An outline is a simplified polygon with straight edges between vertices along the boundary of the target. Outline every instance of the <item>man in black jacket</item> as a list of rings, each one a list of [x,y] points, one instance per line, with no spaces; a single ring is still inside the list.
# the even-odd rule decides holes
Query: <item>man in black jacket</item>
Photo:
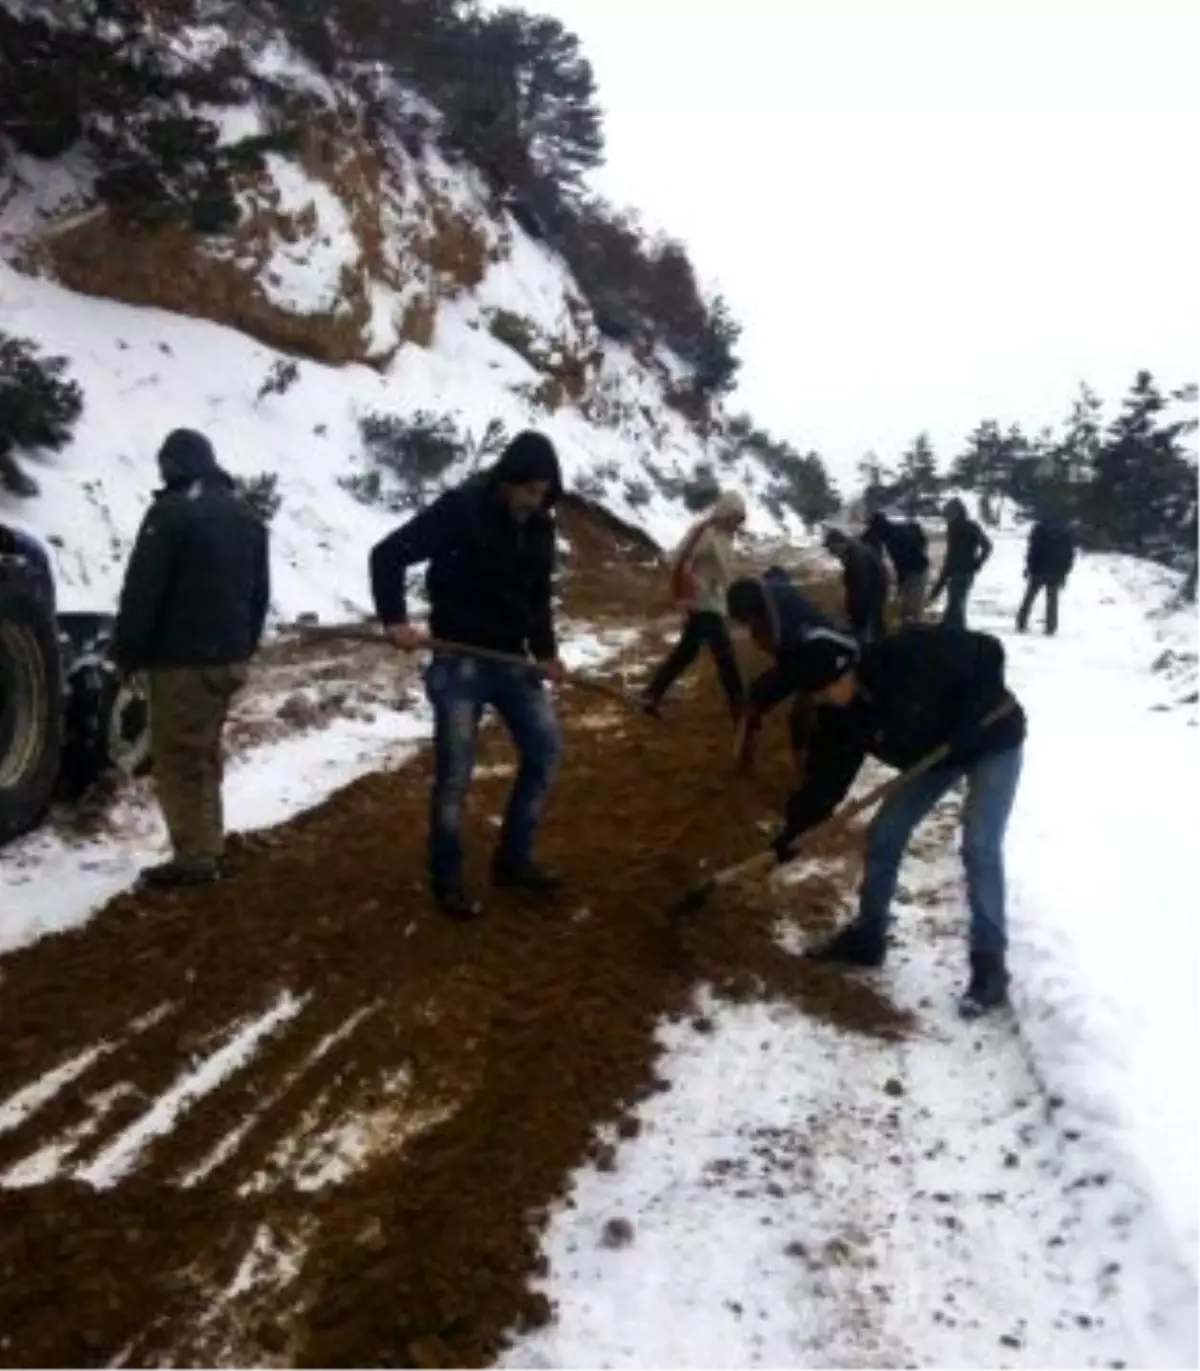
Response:
[[[1016,614],[1016,628],[1023,633],[1029,626],[1029,616],[1040,591],[1046,591],[1046,634],[1053,635],[1059,628],[1059,596],[1075,563],[1075,540],[1069,525],[1058,518],[1042,518],[1030,529],[1029,544],[1024,555],[1024,597]]]
[[[493,706],[508,728],[521,758],[492,865],[492,883],[542,895],[554,895],[561,882],[533,861],[532,850],[539,816],[561,751],[559,729],[542,678],[561,679],[563,673],[553,623],[552,588],[557,536],[552,507],[561,490],[560,466],[553,444],[539,432],[518,433],[492,468],[443,494],[428,508],[376,545],[369,560],[377,614],[401,651],[416,651],[429,642],[430,634],[408,622],[406,576],[408,568],[426,561],[431,637],[536,659],[538,670],[436,650],[424,678],[434,714],[435,777],[430,805],[429,878],[433,896],[444,913],[463,920],[478,916],[482,907],[468,896],[463,883],[461,830],[464,806],[473,773],[476,737],[484,709]]]
[[[217,465],[211,444],[201,433],[182,429],[169,434],[157,456],[163,483],[141,525],[126,573],[114,634],[113,657],[121,672],[148,672],[155,785],[172,844],[173,859],[142,874],[150,885],[200,884],[218,879],[224,843],[221,738],[230,703],[246,677],[246,665],[260,643],[269,604],[269,547],[266,527],[234,490],[231,478]]]
[[[928,600],[932,604],[938,599],[943,589],[947,589],[947,601],[942,620],[946,626],[966,629],[966,603],[975,578],[992,553],[992,544],[977,522],[969,518],[964,504],[959,498],[953,498],[945,505],[946,533],[946,551],[941,571]]]
[[[892,563],[896,579],[898,604],[902,624],[919,622],[923,615],[930,562],[928,556],[926,535],[916,520],[893,524],[881,510],[871,517],[862,535],[862,541],[877,552],[886,551]]]
[[[1026,717],[1018,704],[989,726],[982,721],[1001,703],[1011,699],[1005,683],[1003,646],[990,635],[936,626],[912,626],[863,650],[857,663],[844,644],[816,634],[799,641],[779,658],[779,669],[794,690],[806,692],[816,700],[816,720],[803,784],[789,797],[783,829],[772,846],[781,861],[790,860],[803,833],[830,817],[844,798],[868,754],[898,770],[906,770],[942,744],[950,744],[950,760],[907,782],[882,805],[870,823],[857,919],[814,954],[818,959],[872,967],[884,962],[888,917],[899,868],[911,832],[961,778],[967,781],[962,843],[970,907],[970,982],[959,1006],[965,1016],[978,1014],[1003,1003],[1007,996],[1005,891],[1002,842],[1021,771]]]
[[[881,557],[877,549],[861,540],[849,537],[843,530],[832,528],[825,530],[824,546],[842,565],[846,615],[853,631],[863,645],[878,640],[885,633],[885,612],[888,593],[888,576]]]
[[[1033,526],[1028,539],[1025,573],[1027,585],[1025,594],[1017,613],[1016,624],[1019,632],[1026,632],[1029,617],[1038,594],[1045,591],[1045,632],[1049,637],[1056,633],[1058,622],[1059,595],[1073,567],[1075,554],[1074,539],[1069,527],[1064,521],[1051,517],[1040,520]]]

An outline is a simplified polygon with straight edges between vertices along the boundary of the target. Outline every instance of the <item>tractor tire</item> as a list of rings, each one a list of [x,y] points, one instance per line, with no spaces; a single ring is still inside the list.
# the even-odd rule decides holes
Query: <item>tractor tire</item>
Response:
[[[36,826],[48,807],[59,770],[63,731],[61,704],[61,663],[53,612],[40,597],[22,585],[0,582],[0,844]]]
[[[79,800],[99,780],[116,770],[133,777],[146,775],[151,768],[149,709],[145,685],[138,677],[122,683],[108,656],[114,622],[112,615],[65,613],[58,615],[58,629],[64,657],[65,725],[59,792],[65,800]]]

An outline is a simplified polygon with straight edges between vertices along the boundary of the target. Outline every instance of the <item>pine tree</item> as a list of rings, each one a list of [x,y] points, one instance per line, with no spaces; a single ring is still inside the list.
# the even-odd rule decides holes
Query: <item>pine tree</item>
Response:
[[[952,463],[949,475],[949,484],[977,492],[981,495],[980,511],[983,521],[992,524],[998,522],[1002,500],[1013,493],[1016,481],[1016,462],[1027,450],[1027,443],[1019,427],[1014,425],[1004,434],[996,420],[989,419],[980,423],[968,438],[966,446]]]
[[[1148,371],[1140,371],[1118,415],[1108,429],[1096,456],[1094,478],[1089,488],[1086,515],[1090,533],[1103,546],[1142,555],[1172,558],[1184,542],[1184,533],[1196,501],[1196,469],[1182,441],[1193,425],[1192,418],[1169,420],[1166,415],[1168,403]]]
[[[922,505],[938,492],[940,484],[932,445],[927,433],[920,433],[901,458],[898,482],[900,496],[908,516],[915,517],[920,511]]]

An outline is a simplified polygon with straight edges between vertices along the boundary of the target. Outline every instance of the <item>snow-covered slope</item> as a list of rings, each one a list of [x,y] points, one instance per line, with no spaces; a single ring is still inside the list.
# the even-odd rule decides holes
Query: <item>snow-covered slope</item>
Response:
[[[352,93],[332,88],[276,42],[250,54],[258,75],[319,102],[293,156],[274,153],[238,187],[242,220],[229,237],[204,238],[173,228],[130,237],[94,206],[87,167],[71,155],[50,164],[10,156],[0,186],[0,311],[4,331],[66,358],[85,395],[85,413],[67,450],[41,460],[21,454],[43,493],[23,501],[0,492],[2,516],[51,539],[67,606],[111,606],[133,533],[155,480],[153,453],[169,428],[186,424],[209,433],[223,462],[235,475],[277,474],[283,503],[275,523],[276,613],[337,613],[366,608],[365,550],[395,518],[357,503],[341,484],[365,470],[357,421],[369,413],[406,417],[421,409],[450,417],[477,442],[491,420],[546,430],[560,447],[569,484],[666,543],[676,538],[689,518],[682,489],[713,468],[713,440],[723,429],[719,406],[701,418],[684,402],[686,368],[668,350],[641,342],[635,350],[604,337],[563,259],[527,235],[469,167],[449,167],[431,141],[415,149],[386,129],[367,130]],[[736,456],[714,472],[722,485],[744,492],[752,508],[752,532],[801,537],[799,524],[768,514],[760,499],[771,479],[752,458]],[[256,135],[266,128],[266,109],[248,104],[212,112],[226,140]],[[263,393],[269,374],[294,360],[299,373],[288,388]],[[462,465],[440,473],[440,484],[467,474]]]

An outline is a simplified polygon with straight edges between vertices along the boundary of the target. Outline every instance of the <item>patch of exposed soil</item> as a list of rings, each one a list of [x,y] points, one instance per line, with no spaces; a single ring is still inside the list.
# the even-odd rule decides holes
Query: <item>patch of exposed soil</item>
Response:
[[[217,891],[122,895],[81,929],[45,940],[4,960],[0,1019],[0,1185],[24,1167],[25,1189],[0,1188],[0,1362],[24,1365],[162,1364],[483,1365],[512,1328],[545,1321],[551,1310],[527,1284],[539,1268],[540,1227],[578,1165],[601,1147],[596,1130],[658,1088],[656,1024],[692,1012],[696,987],[711,983],[724,995],[783,998],[852,1031],[891,1036],[906,1031],[906,1019],[873,988],[797,961],[774,938],[778,902],[761,890],[730,891],[684,931],[667,928],[662,911],[699,869],[729,863],[762,846],[792,775],[780,717],[763,745],[759,778],[731,778],[728,721],[707,664],[661,724],[567,691],[560,697],[568,751],[544,824],[544,858],[567,874],[570,890],[554,907],[496,894],[479,925],[455,926],[430,912],[421,882],[430,759],[354,783],[321,807],[270,833],[233,843],[234,879]],[[126,1153],[129,1170],[114,1178],[109,1148],[177,1082],[286,993],[300,1003],[245,1062],[197,1084],[175,1117]],[[473,867],[481,874],[512,770],[507,738],[489,730],[483,739],[470,828]],[[623,565],[595,568],[592,593],[611,619],[641,614],[652,588]],[[16,1093],[95,1045],[105,1049],[37,1108],[11,1109]],[[788,912],[803,928],[824,928],[835,892],[815,882],[787,890]]]

